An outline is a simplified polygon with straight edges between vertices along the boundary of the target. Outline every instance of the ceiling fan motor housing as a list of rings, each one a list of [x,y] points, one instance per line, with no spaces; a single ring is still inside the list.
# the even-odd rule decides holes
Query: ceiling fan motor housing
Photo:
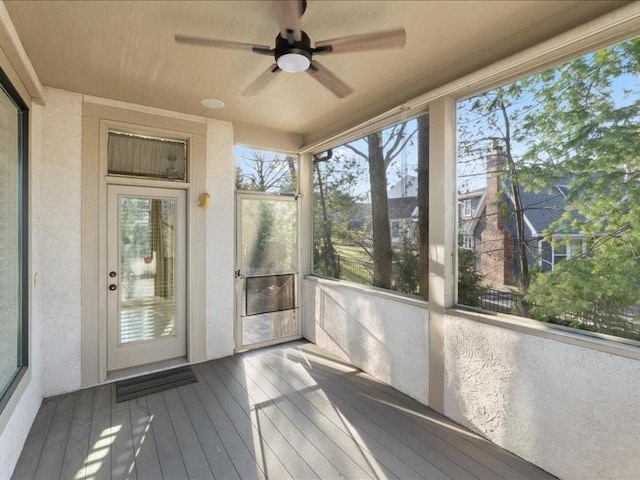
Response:
[[[280,35],[276,35],[275,46],[275,59],[280,68],[286,71],[303,71],[307,68],[312,59],[311,44],[309,36],[303,31],[301,31],[301,41],[294,41],[291,34],[288,38],[284,38]],[[282,68],[281,64],[284,62],[280,59],[286,55],[297,56],[302,56],[308,60],[303,64],[308,66],[303,69],[287,70],[286,68]]]

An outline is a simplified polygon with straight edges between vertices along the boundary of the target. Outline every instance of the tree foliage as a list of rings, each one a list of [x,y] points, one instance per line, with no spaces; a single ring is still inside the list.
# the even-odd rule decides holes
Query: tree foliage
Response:
[[[253,150],[247,156],[240,158],[242,166],[236,167],[236,178],[235,182],[237,190],[242,190],[281,193],[293,193],[297,192],[297,161],[294,156],[277,154],[271,155],[266,152]]]
[[[524,191],[549,191],[561,183],[568,186],[564,213],[543,232],[547,240],[557,246],[568,245],[577,234],[585,239],[585,252],[557,264],[553,272],[536,272],[527,290],[526,271],[520,267],[525,303],[532,305],[531,316],[624,336],[622,324],[636,331],[632,310],[640,301],[639,279],[640,275],[640,134],[640,39],[634,39],[576,59],[565,64],[479,96],[469,103],[470,120],[462,123],[461,151],[464,158],[460,169],[465,170],[465,160],[470,162],[486,155],[478,146],[483,138],[495,135],[511,150],[508,172],[515,206],[509,213],[526,212],[526,207],[518,207],[515,186],[519,184]],[[534,251],[523,242],[522,246],[535,261]]]
[[[357,161],[345,155],[332,153],[328,158],[314,160],[314,226],[313,230],[314,238],[314,272],[334,278],[340,278],[340,271],[334,239],[345,243],[354,243],[362,233],[364,225],[354,225],[353,218],[357,216],[358,204],[362,197],[353,192],[359,178],[362,174],[362,168]]]

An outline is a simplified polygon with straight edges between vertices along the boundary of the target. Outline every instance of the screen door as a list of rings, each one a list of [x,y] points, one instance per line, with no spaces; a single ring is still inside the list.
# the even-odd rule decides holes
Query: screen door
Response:
[[[236,346],[239,351],[275,343],[299,337],[297,298],[297,254],[297,200],[293,197],[275,196],[263,194],[238,193],[237,212],[237,250],[236,269],[237,307]]]

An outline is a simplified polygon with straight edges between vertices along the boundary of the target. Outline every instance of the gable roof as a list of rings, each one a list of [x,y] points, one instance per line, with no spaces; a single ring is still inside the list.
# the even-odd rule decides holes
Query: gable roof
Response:
[[[412,197],[392,198],[388,198],[389,218],[391,220],[396,219],[413,218],[417,218],[417,209],[418,211],[417,197],[413,196]]]
[[[532,235],[537,236],[541,235],[555,222],[561,219],[566,210],[566,197],[569,192],[568,181],[565,179],[559,180],[558,184],[547,190],[537,192],[529,191],[520,185],[520,195],[524,211],[524,216],[525,222],[531,231]],[[504,185],[509,200],[512,205],[515,203],[511,193],[511,187],[507,179]],[[572,234],[579,233],[578,229],[574,228],[567,228],[561,233],[568,234]],[[572,218],[578,219],[583,217],[576,213],[572,213]]]

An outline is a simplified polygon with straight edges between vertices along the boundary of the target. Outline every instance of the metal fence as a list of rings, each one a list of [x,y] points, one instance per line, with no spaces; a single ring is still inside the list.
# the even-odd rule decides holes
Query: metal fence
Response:
[[[479,307],[484,309],[501,313],[512,313],[517,306],[520,300],[520,295],[514,292],[502,291],[491,289],[486,289],[481,295],[479,299]]]

